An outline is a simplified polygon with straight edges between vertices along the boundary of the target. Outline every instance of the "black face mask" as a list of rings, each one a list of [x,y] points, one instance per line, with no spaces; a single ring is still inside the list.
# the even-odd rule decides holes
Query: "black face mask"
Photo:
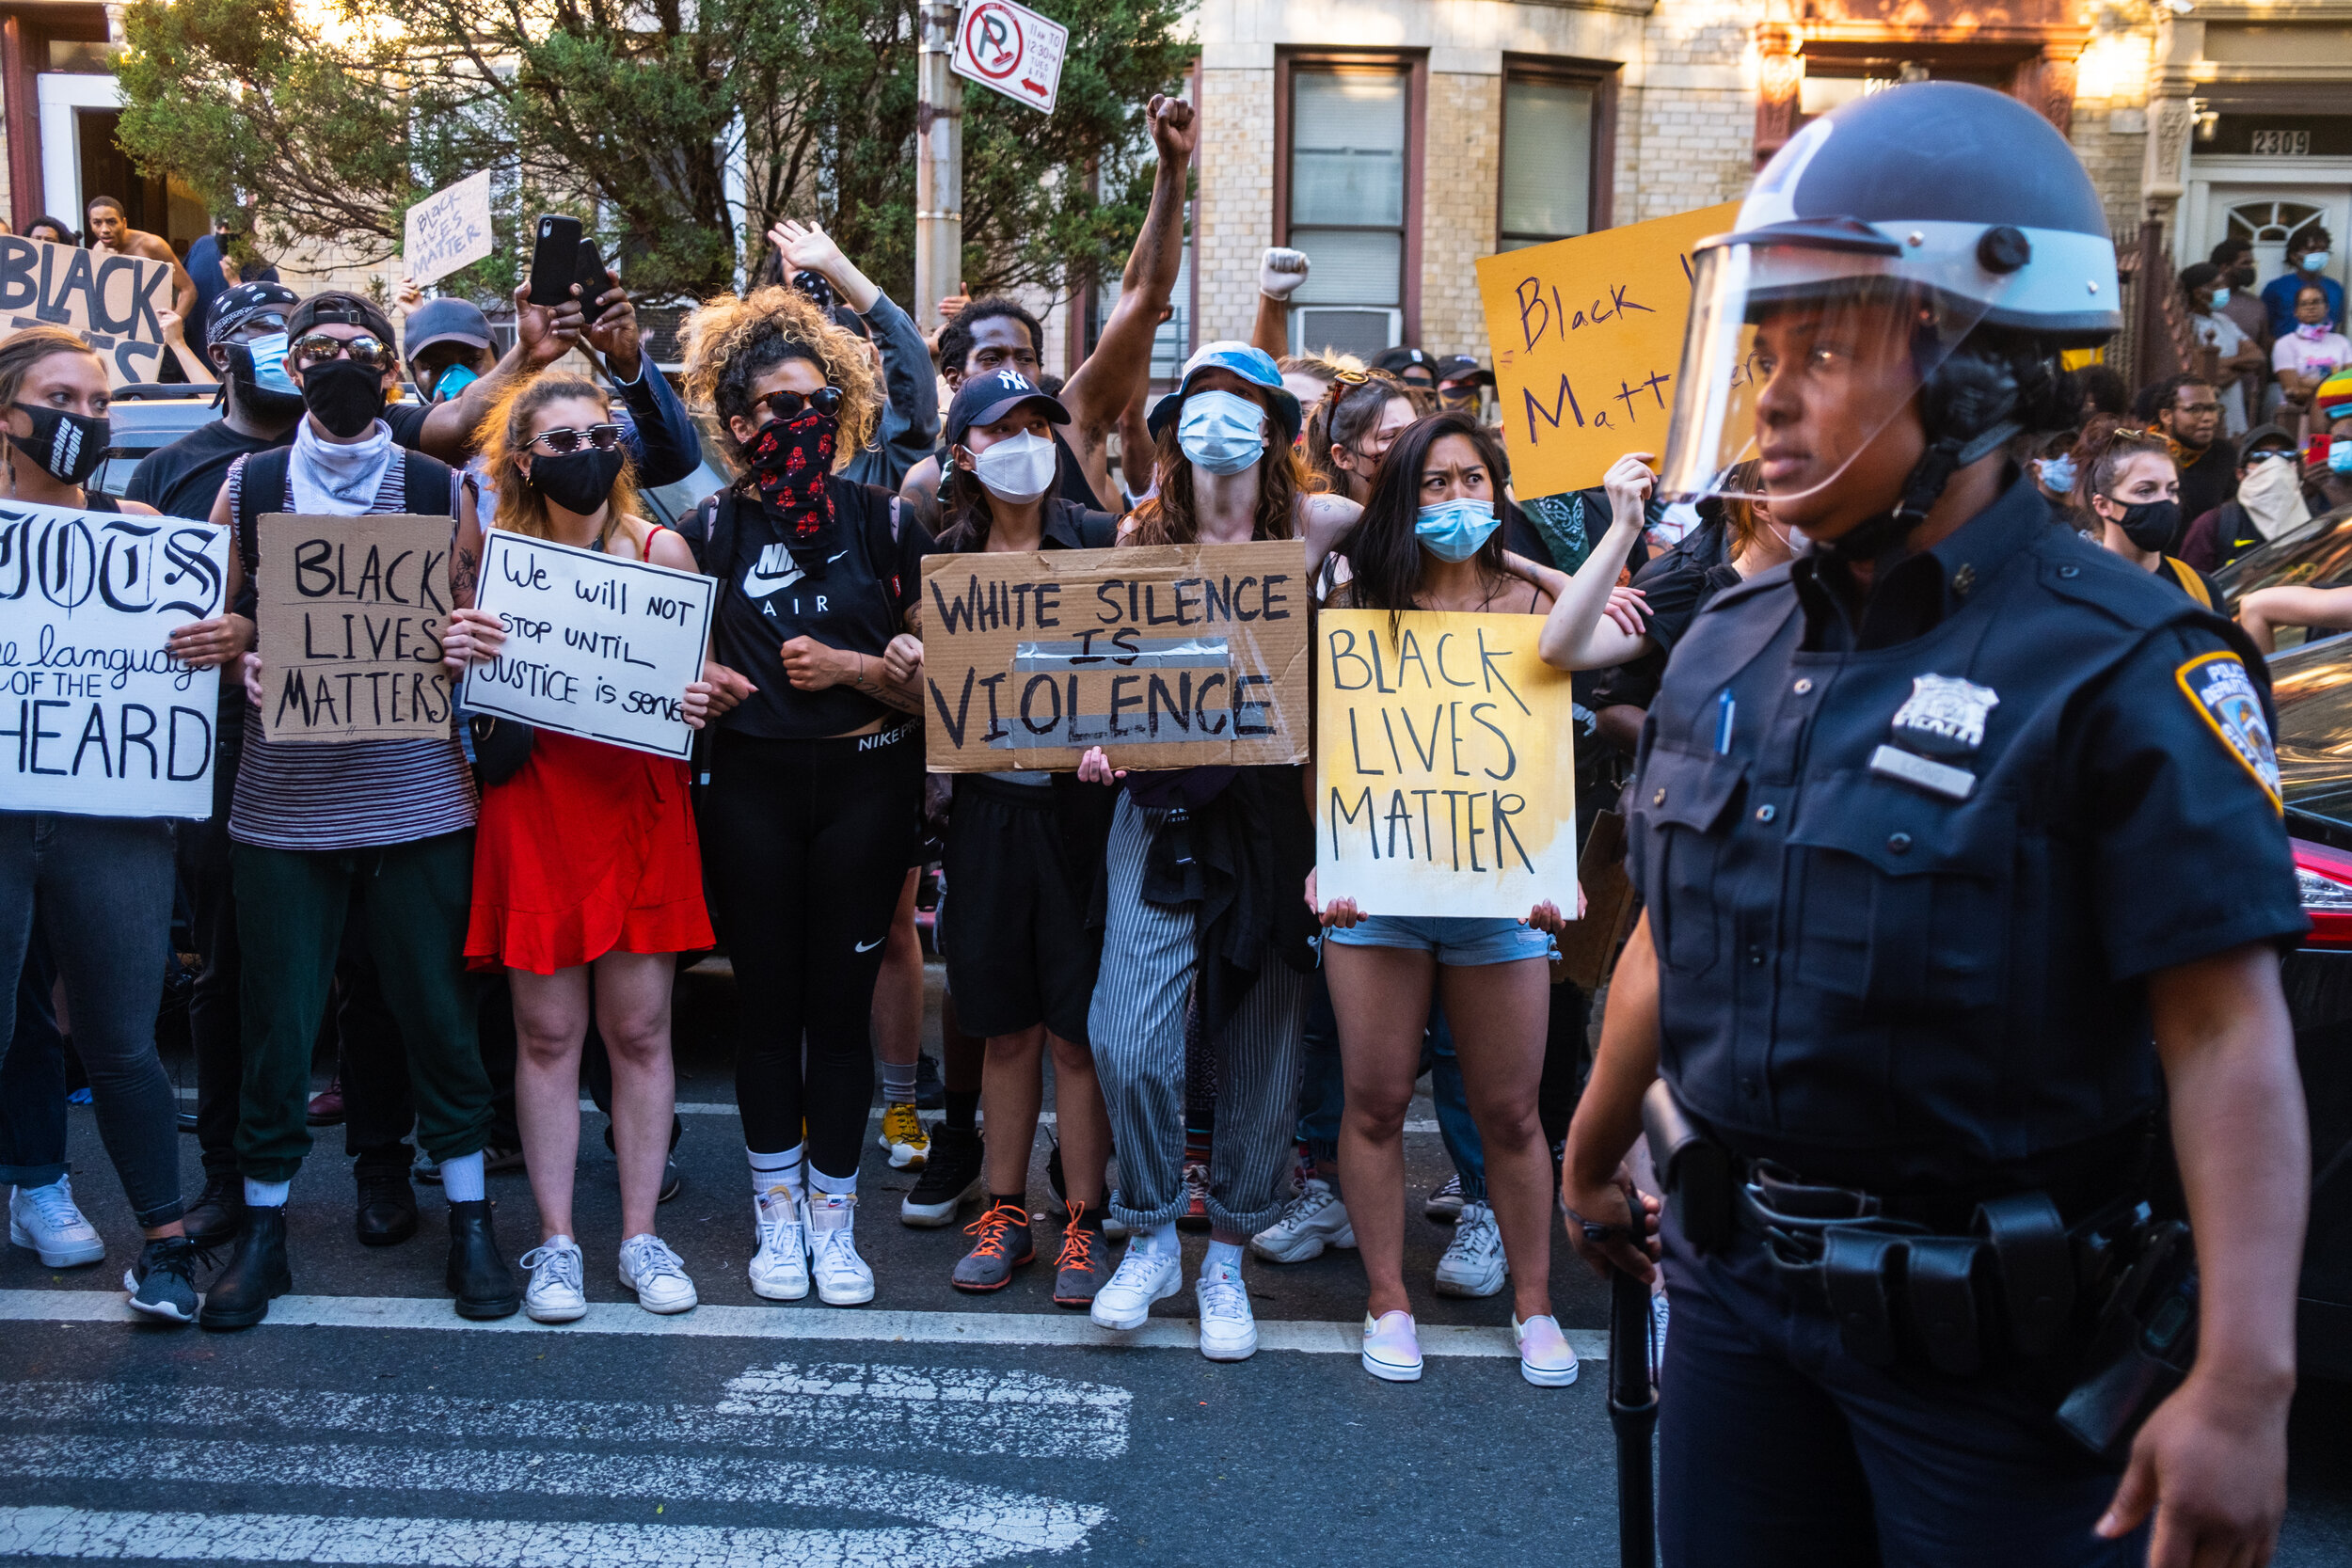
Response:
[[[246,412],[257,419],[272,422],[293,419],[304,411],[306,405],[302,394],[262,386],[258,381],[253,353],[248,344],[233,343],[226,345],[229,357],[229,377],[236,386],[239,404]]]
[[[623,466],[626,454],[618,447],[607,451],[591,448],[558,456],[533,452],[530,482],[547,499],[576,515],[590,515],[605,505]]]
[[[347,359],[339,358],[311,365],[302,372],[302,399],[308,409],[330,434],[348,440],[364,435],[385,407],[385,395],[380,373]]]
[[[111,441],[111,420],[104,417],[92,418],[61,410],[19,403],[12,405],[31,420],[31,435],[24,438],[10,437],[15,450],[32,460],[40,469],[62,483],[78,487],[98,468]]]
[[[2256,270],[2250,265],[2241,265],[2232,269],[2227,275],[2226,281],[2234,289],[2250,289],[2256,280]]]
[[[2167,551],[2171,548],[2180,526],[2180,510],[2176,500],[2164,499],[2128,505],[2116,522],[2135,547],[2146,551]]]

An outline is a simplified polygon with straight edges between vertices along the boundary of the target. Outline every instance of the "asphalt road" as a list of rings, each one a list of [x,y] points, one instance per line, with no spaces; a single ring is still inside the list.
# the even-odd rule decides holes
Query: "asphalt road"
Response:
[[[1597,1360],[1572,1388],[1537,1390],[1519,1379],[1507,1339],[1508,1301],[1450,1302],[1416,1286],[1429,1370],[1418,1386],[1378,1384],[1359,1370],[1351,1342],[1362,1302],[1353,1254],[1248,1272],[1264,1347],[1247,1364],[1212,1365],[1191,1349],[1188,1291],[1127,1344],[1051,1306],[1045,1259],[999,1295],[969,1299],[946,1284],[962,1235],[899,1226],[896,1199],[912,1180],[870,1150],[860,1239],[879,1283],[869,1307],[759,1302],[741,1273],[753,1240],[739,1128],[730,1114],[690,1113],[679,1157],[686,1186],[660,1221],[696,1281],[703,1306],[678,1319],[644,1313],[612,1276],[619,1212],[597,1115],[585,1112],[578,1210],[593,1311],[578,1325],[461,1324],[439,1291],[443,1206],[423,1186],[424,1230],[400,1248],[362,1250],[349,1233],[352,1186],[337,1133],[327,1131],[294,1188],[291,1223],[295,1291],[261,1329],[229,1336],[130,1321],[117,1287],[130,1222],[87,1110],[73,1113],[78,1193],[113,1250],[96,1268],[51,1272],[20,1248],[0,1259],[0,1552],[10,1560],[314,1561],[337,1563],[802,1565],[1081,1562],[1158,1564],[1616,1562],[1612,1447]],[[2297,1403],[2292,1513],[2280,1563],[2352,1562],[2352,1393],[2313,1387]],[[729,1099],[724,985],[698,975],[682,990],[680,1101],[716,1106]],[[1597,1349],[1606,1297],[1565,1259],[1552,1271],[1555,1305],[1581,1349]],[[490,1178],[510,1257],[536,1239],[529,1185],[520,1172]],[[1408,1277],[1424,1285],[1449,1233],[1415,1215],[1408,1224]],[[1415,1191],[1446,1174],[1435,1135],[1407,1136]],[[1040,1159],[1031,1201],[1050,1200]]]

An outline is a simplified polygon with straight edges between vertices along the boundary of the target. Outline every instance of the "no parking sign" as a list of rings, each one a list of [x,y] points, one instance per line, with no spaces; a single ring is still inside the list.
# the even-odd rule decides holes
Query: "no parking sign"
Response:
[[[952,71],[1049,115],[1054,110],[1069,29],[1039,12],[1009,0],[980,0],[964,10],[951,67]]]

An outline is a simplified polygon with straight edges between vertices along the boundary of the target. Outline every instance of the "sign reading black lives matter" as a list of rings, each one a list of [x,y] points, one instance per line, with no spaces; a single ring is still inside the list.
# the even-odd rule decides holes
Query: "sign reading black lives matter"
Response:
[[[462,694],[466,706],[543,727],[671,757],[688,756],[693,735],[681,711],[686,686],[701,678],[715,600],[716,579],[697,574],[493,530],[485,539],[477,604],[499,617],[509,636],[498,658],[469,666]]]
[[[441,633],[449,613],[449,554],[453,524],[449,516],[265,515],[259,519],[258,634],[262,671],[264,733],[270,742],[321,743],[435,738],[452,734],[453,679],[442,660]]]
[[[928,766],[932,771],[1073,770],[1089,747],[1102,746],[1117,767],[1148,768],[1297,763],[1308,752],[1310,602],[1301,543],[1279,542],[1045,552],[931,555],[923,562]]]
[[[173,269],[168,262],[132,256],[113,255],[0,234],[0,341],[34,325],[50,325],[74,331],[104,359],[111,386],[158,382],[165,349],[159,313],[170,309],[173,300]]]
[[[166,651],[171,630],[221,614],[228,571],[228,532],[197,522],[0,502],[0,809],[97,816],[206,817],[211,814],[214,731],[221,681],[219,670],[182,664]]]

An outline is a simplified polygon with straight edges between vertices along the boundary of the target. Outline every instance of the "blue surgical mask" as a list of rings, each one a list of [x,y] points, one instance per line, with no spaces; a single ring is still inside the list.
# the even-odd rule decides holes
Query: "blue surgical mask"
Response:
[[[2211,304],[2216,309],[2226,308],[2230,302],[2233,291],[2226,287],[2214,289],[2211,293]]]
[[[1180,448],[1193,465],[1222,476],[1238,473],[1258,463],[1264,451],[1265,410],[1248,400],[1220,389],[1194,393],[1185,400],[1178,421]]]
[[[446,401],[456,397],[480,377],[471,366],[462,363],[453,363],[446,369],[434,387],[435,401]]]
[[[2041,483],[2053,492],[2064,493],[2071,492],[2074,485],[2077,475],[2076,466],[2071,455],[2038,460]]]
[[[2352,437],[2337,437],[2331,441],[2328,453],[2328,464],[2330,471],[2339,474],[2352,474]]]
[[[1439,560],[1459,564],[1474,556],[1497,529],[1501,521],[1489,501],[1472,499],[1459,499],[1420,507],[1414,531],[1420,543]]]
[[[2316,250],[2306,253],[2301,263],[2303,270],[2314,273],[2323,271],[2328,264],[2331,259],[2331,253],[2327,250]]]
[[[247,345],[254,362],[254,385],[261,390],[300,397],[300,389],[292,382],[285,370],[285,360],[290,345],[289,334],[280,332],[251,340]]]

